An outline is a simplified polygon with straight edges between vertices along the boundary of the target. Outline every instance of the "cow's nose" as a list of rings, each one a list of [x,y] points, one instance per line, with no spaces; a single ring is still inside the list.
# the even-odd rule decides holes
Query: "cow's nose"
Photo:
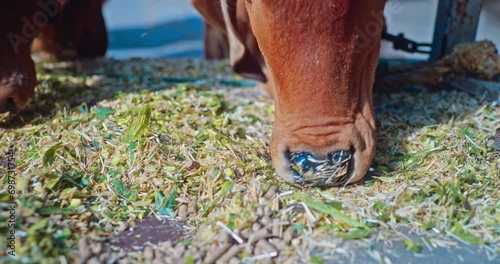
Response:
[[[294,152],[286,151],[285,156],[293,173],[293,179],[296,184],[307,186],[318,186],[325,187],[346,184],[349,180],[349,171],[351,168],[350,162],[353,155],[352,151],[348,150],[340,150],[328,154],[322,157],[317,157],[308,152]]]

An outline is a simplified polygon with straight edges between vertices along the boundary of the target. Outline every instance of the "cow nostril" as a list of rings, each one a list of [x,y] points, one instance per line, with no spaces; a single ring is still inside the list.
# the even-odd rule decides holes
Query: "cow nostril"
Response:
[[[328,187],[342,184],[347,182],[348,180],[350,166],[350,162],[353,153],[349,150],[341,150],[329,154],[321,158],[316,157],[308,152],[294,152],[286,151],[285,156],[289,162],[289,166],[293,174],[295,183],[306,186],[315,186]]]

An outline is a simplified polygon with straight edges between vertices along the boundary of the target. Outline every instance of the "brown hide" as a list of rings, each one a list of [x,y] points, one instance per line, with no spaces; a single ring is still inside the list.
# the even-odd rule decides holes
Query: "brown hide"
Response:
[[[24,107],[30,102],[34,95],[34,88],[36,84],[36,77],[34,64],[30,54],[30,45],[33,39],[37,35],[38,28],[33,22],[34,15],[38,12],[39,8],[35,1],[29,0],[20,0],[18,1],[3,1],[0,10],[0,108],[0,112],[7,111],[15,111],[16,107],[19,109]]]
[[[54,58],[61,59],[90,58],[104,55],[107,48],[108,39],[102,11],[104,0],[20,0],[12,1],[3,1],[0,13],[0,112],[21,110],[33,99],[36,82],[36,77],[34,65],[30,55],[30,45],[32,44],[34,50]]]

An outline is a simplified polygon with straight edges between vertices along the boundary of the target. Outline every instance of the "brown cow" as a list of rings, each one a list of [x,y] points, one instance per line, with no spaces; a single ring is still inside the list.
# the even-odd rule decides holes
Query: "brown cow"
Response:
[[[15,1],[2,1],[0,13],[0,112],[6,111],[21,110],[33,99],[36,82],[36,77],[34,64],[31,58],[30,46],[33,42],[33,49],[44,53],[52,57],[68,59],[101,56],[105,54],[107,46],[107,33],[101,10],[104,0],[17,0]]]
[[[58,59],[92,58],[104,56],[107,50],[108,42],[108,36],[102,10],[105,0],[57,0],[66,3],[61,5],[61,10],[57,16],[52,19],[48,25],[41,28],[40,33],[34,41],[33,46],[33,51],[39,51]]]
[[[227,35],[230,46],[230,61],[233,68],[239,74],[267,83],[268,90],[275,100],[275,122],[271,147],[272,160],[278,175],[288,181],[303,185],[328,186],[359,181],[367,173],[375,151],[375,122],[372,106],[372,89],[379,52],[385,0],[324,0],[318,1],[302,0],[192,0],[192,4],[212,26]]]

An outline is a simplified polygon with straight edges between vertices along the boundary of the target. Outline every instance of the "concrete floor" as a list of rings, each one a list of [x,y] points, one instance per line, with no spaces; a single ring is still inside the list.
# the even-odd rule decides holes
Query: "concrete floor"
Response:
[[[123,59],[136,56],[141,57],[202,57],[203,51],[203,31],[201,18],[191,6],[189,0],[111,0],[106,4],[104,12],[110,32],[110,49],[107,56]],[[397,9],[386,8],[385,14],[391,33],[397,33],[404,32],[406,37],[421,42],[431,42],[438,0],[390,0],[388,5],[399,4]],[[479,25],[477,39],[492,39],[500,48],[500,0],[485,0],[484,6]],[[382,56],[388,58],[427,58],[421,55],[414,55],[398,51],[394,51],[389,43],[384,43],[382,50]]]

